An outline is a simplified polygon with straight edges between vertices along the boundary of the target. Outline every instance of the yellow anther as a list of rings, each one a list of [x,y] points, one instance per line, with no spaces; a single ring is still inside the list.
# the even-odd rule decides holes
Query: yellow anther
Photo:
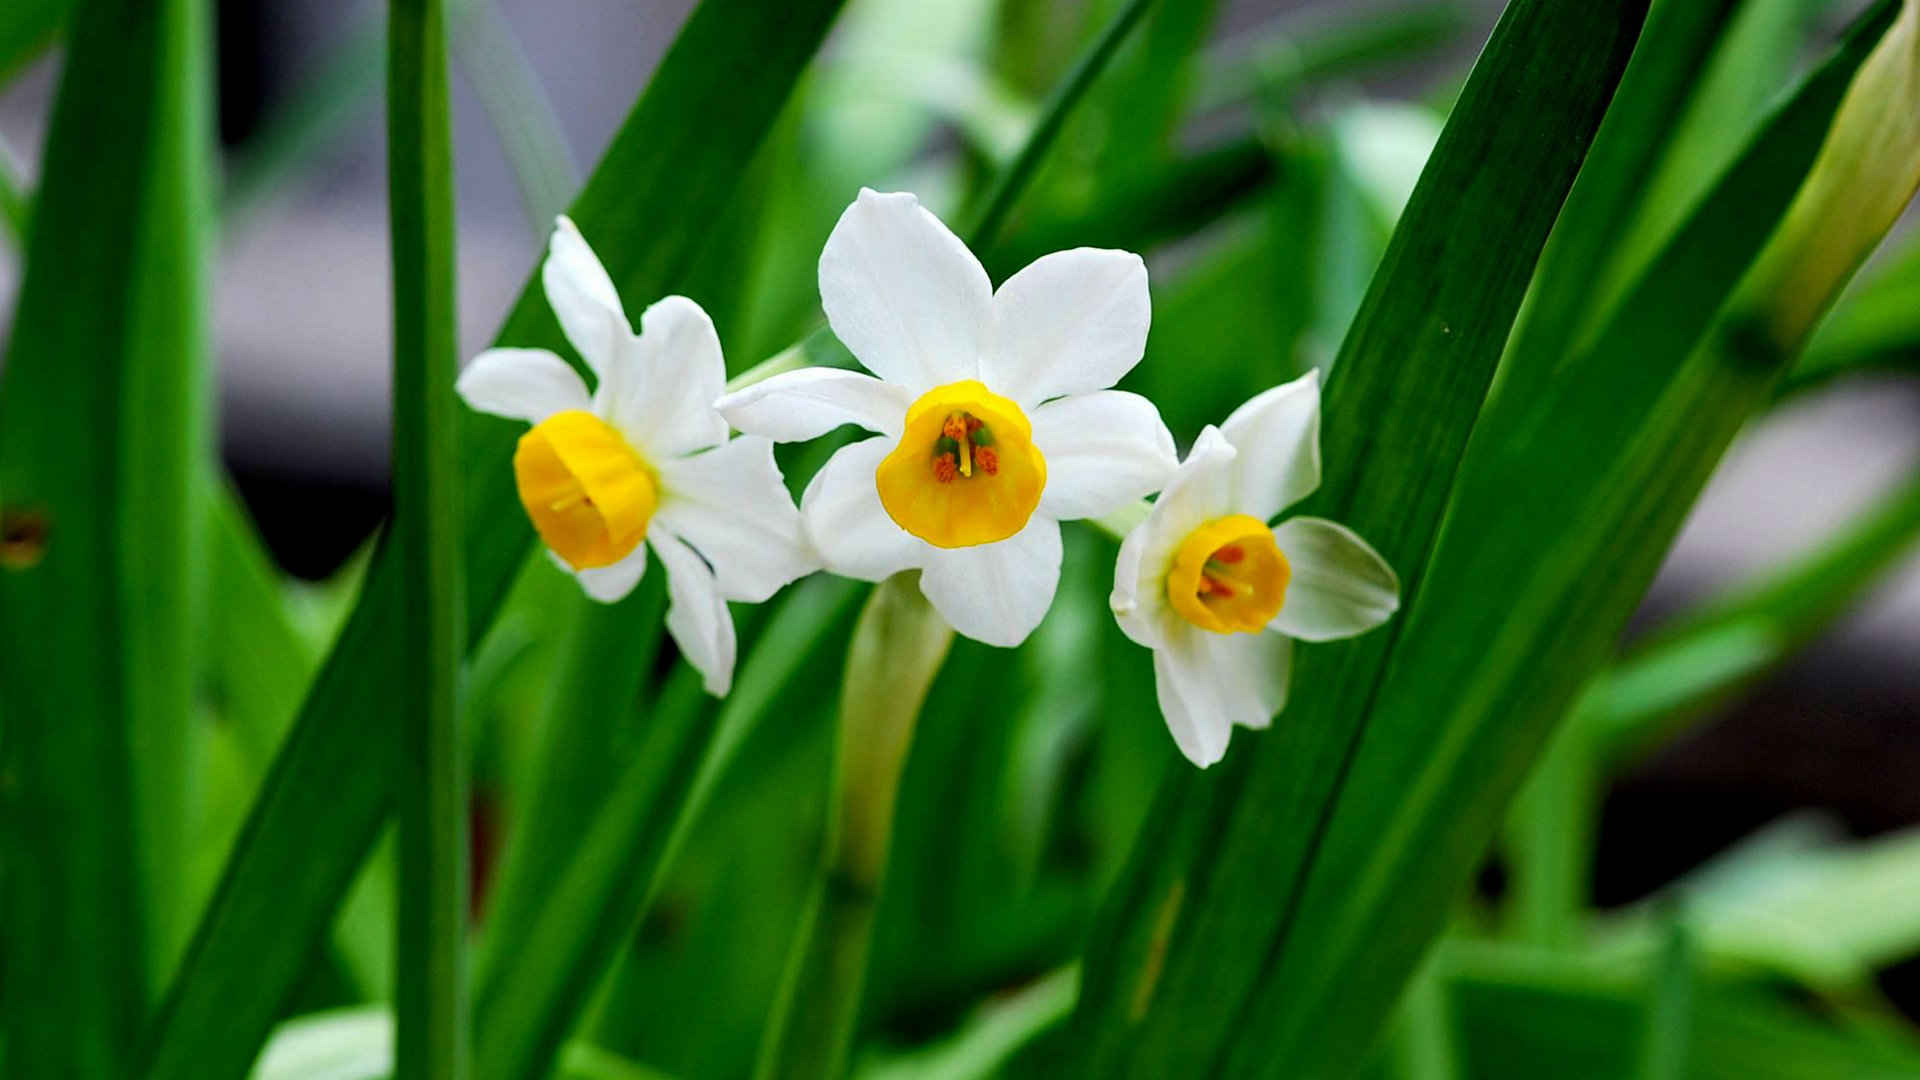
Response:
[[[1169,602],[1184,619],[1206,630],[1220,633],[1259,632],[1282,608],[1291,568],[1265,523],[1246,515],[1234,515],[1213,520],[1190,533],[1177,549],[1166,586]]]
[[[919,398],[908,411],[901,441],[876,470],[876,484],[883,507],[899,527],[937,547],[954,548],[994,542],[1019,533],[1035,510],[1046,481],[1045,459],[1033,444],[1031,424],[1018,405],[972,380],[937,387]]]
[[[659,496],[653,471],[617,431],[589,412],[574,410],[556,414],[529,430],[520,440],[514,460],[516,482],[521,501],[540,536],[551,549],[576,570],[609,566],[630,554],[643,539]]]

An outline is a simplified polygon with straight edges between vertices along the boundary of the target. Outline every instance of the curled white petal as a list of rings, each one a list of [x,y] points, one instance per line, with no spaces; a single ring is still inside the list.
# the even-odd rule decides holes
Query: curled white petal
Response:
[[[1156,500],[1148,520],[1166,542],[1177,545],[1194,529],[1215,518],[1238,512],[1235,502],[1235,460],[1238,454],[1216,427],[1205,427],[1184,461]]]
[[[1157,700],[1168,729],[1181,753],[1195,765],[1204,768],[1212,765],[1224,756],[1231,735],[1232,721],[1218,705],[1216,689],[1209,682],[1211,674],[1191,639],[1206,632],[1194,627],[1180,627],[1164,645],[1153,652]]]
[[[1346,527],[1320,518],[1298,517],[1286,520],[1273,530],[1274,540],[1290,565],[1291,575],[1281,611],[1267,626],[1285,635],[1307,641],[1325,641],[1354,636],[1381,624],[1397,610],[1399,585],[1394,571],[1372,547]]]
[[[1058,522],[1035,513],[1023,530],[1006,540],[970,547],[932,550],[924,565],[920,587],[930,603],[960,634],[989,645],[1011,647],[1020,644],[1043,620],[1057,588],[1062,556],[1062,543]]]
[[[596,404],[601,416],[616,427],[653,462],[718,445],[727,437],[727,423],[713,407],[724,388],[725,372],[720,342],[711,320],[698,304],[682,296],[667,296],[643,311],[641,335],[623,341],[614,365],[604,373]]]
[[[979,377],[979,359],[987,347],[993,315],[992,287],[984,269],[963,242],[909,193],[882,194],[863,188],[831,232],[819,260],[819,284],[823,307],[833,331],[859,361],[875,374],[916,394],[945,383]]]
[[[742,436],[710,451],[659,463],[666,491],[653,520],[693,546],[709,562],[721,593],[731,600],[761,603],[783,586],[818,567],[818,557],[804,537],[800,517],[775,463],[772,442],[760,436]]]
[[[632,332],[618,294],[607,272],[573,222],[564,215],[558,217],[542,272],[544,291],[565,335],[590,368],[602,376]]]
[[[892,448],[892,440],[881,435],[838,450],[811,480],[801,499],[801,513],[807,536],[822,559],[825,568],[841,576],[876,582],[905,569],[922,566],[934,548],[898,527],[880,503],[875,477],[879,464]]]
[[[590,408],[590,397],[583,380],[573,368],[554,354],[542,349],[494,348],[481,353],[462,371],[456,383],[456,390],[469,406],[478,411],[537,424],[556,413]]]
[[[814,439],[843,424],[854,424],[898,439],[914,396],[905,388],[857,371],[817,367],[778,375],[720,398],[714,406],[736,430],[784,442]]]
[[[1065,397],[1039,406],[1032,411],[1033,441],[1046,460],[1047,480],[1039,511],[1060,521],[1103,516],[1162,488],[1179,467],[1173,440],[1153,403],[1137,394],[1104,390]]]
[[[1125,251],[1081,248],[1044,255],[1008,279],[994,295],[995,340],[985,365],[985,381],[997,391],[1028,407],[1055,396],[1110,388],[1142,359],[1152,317],[1146,266],[1138,255]]]
[[[612,604],[624,599],[643,577],[647,562],[646,545],[639,545],[623,559],[607,567],[575,570],[556,554],[549,551],[549,555],[554,563],[577,579],[589,597],[602,604]]]
[[[666,618],[666,627],[689,664],[702,674],[705,691],[724,698],[730,688],[736,656],[736,638],[731,616],[712,571],[703,559],[669,530],[656,526],[650,529],[647,540],[665,569],[670,602]]]
[[[1114,584],[1109,598],[1110,608],[1119,626],[1129,639],[1146,648],[1158,648],[1162,639],[1160,624],[1165,606],[1164,593],[1143,570],[1145,555],[1155,538],[1148,523],[1144,522],[1130,531],[1122,541],[1116,561]]]
[[[1235,410],[1220,429],[1236,450],[1238,512],[1266,520],[1312,493],[1319,486],[1321,466],[1319,447],[1320,396],[1319,374],[1316,370],[1257,395]]]

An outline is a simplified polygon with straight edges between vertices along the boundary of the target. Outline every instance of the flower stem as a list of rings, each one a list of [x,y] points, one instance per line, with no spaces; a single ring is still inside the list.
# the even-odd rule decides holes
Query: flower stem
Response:
[[[822,856],[754,1074],[760,1080],[790,1077],[838,1077],[844,1073],[860,1005],[875,908],[884,876],[896,793],[918,713],[945,658],[953,633],[922,595],[916,572],[895,575],[876,586],[861,612],[849,648],[839,713],[838,742]]]

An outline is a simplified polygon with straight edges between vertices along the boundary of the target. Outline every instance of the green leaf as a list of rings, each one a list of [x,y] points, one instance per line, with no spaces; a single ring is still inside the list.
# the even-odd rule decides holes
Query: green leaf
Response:
[[[73,6],[73,0],[13,0],[0,10],[0,85],[4,85],[19,69],[38,55],[48,46],[65,23]]]
[[[459,405],[453,389],[459,365],[456,295],[453,151],[448,97],[446,16],[442,0],[392,0],[389,8],[387,106],[390,227],[394,290],[393,520],[387,538],[389,557],[408,568],[399,595],[398,698],[403,779],[397,786],[400,872],[396,934],[395,1075],[398,1080],[464,1080],[470,1070],[466,952],[469,875],[466,741],[456,694],[465,642],[455,431]]]
[[[403,677],[395,645],[405,568],[388,549],[370,567],[357,605],[318,678],[275,766],[179,974],[146,1054],[149,1077],[231,1077],[243,1074],[385,818],[400,758],[391,732],[398,715],[393,689]],[[838,0],[777,4],[762,0],[708,0],[692,16],[572,210],[626,297],[660,296],[693,256],[834,14]],[[466,413],[459,432],[471,637],[483,635],[531,545],[532,531],[516,504],[509,461],[519,425]],[[565,349],[535,277],[499,335],[500,344]],[[703,124],[683,122],[697,112]]]
[[[1666,931],[1666,939],[1656,961],[1650,982],[1637,1076],[1642,1080],[1684,1080],[1692,1037],[1694,989],[1693,946],[1685,921],[1674,917]]]
[[[1920,374],[1920,245],[1910,241],[1906,250],[1888,262],[1884,269],[1843,300],[1813,338],[1782,392],[1792,393],[1818,386],[1835,377],[1858,371],[1886,370]]]
[[[1561,5],[1522,0],[1509,7],[1465,89],[1421,179],[1333,370],[1324,422],[1326,475],[1317,511],[1354,526],[1396,566],[1411,591],[1440,519],[1446,492],[1533,267],[1632,47],[1640,11],[1633,3]],[[1085,1076],[1206,1075],[1227,1045],[1260,1046],[1285,1018],[1270,1012],[1251,1024],[1237,1014],[1263,979],[1263,959],[1286,922],[1285,887],[1311,852],[1314,825],[1338,775],[1354,719],[1385,660],[1388,633],[1379,633],[1352,644],[1302,652],[1295,674],[1295,702],[1283,722],[1207,774],[1181,769],[1163,786],[1134,853],[1091,939],[1077,1030]]]
[[[1416,601],[1401,623],[1388,674],[1359,720],[1359,737],[1303,880],[1290,890],[1298,904],[1245,1014],[1283,1018],[1261,1034],[1236,1044],[1224,1067],[1247,1067],[1249,1054],[1273,1055],[1312,1076],[1330,1072],[1367,1037],[1438,928],[1448,901],[1469,874],[1526,768],[1586,675],[1602,662],[1714,463],[1796,347],[1792,335],[1845,281],[1839,275],[1775,295],[1769,266],[1786,267],[1789,282],[1809,273],[1795,253],[1835,234],[1783,227],[1770,244],[1768,223],[1796,221],[1807,199],[1847,198],[1833,183],[1853,175],[1846,138],[1828,138],[1884,108],[1881,94],[1850,89],[1854,74],[1875,82],[1900,70],[1901,50],[1881,49],[1863,66],[1892,13],[1891,4],[1872,11],[1834,56],[1778,111],[1589,346],[1567,354],[1515,357],[1479,417]],[[1811,261],[1833,268],[1853,265],[1841,250]],[[1715,329],[1707,325],[1724,302],[1740,313]],[[1275,887],[1267,881],[1259,900],[1271,904]]]
[[[8,711],[4,752],[8,931],[5,937],[8,1067],[22,1076],[127,1076],[149,995],[173,962],[187,925],[185,761],[194,693],[199,480],[210,453],[206,326],[212,146],[207,11],[197,0],[138,5],[101,0],[80,6],[47,140],[42,188],[0,396],[0,616],[0,696]],[[113,147],[116,167],[101,167],[100,147]]]

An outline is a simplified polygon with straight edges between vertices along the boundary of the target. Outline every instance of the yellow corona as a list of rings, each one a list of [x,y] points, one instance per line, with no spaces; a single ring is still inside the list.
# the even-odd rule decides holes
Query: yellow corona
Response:
[[[609,566],[628,556],[642,541],[660,496],[654,472],[618,431],[591,413],[579,409],[556,413],[522,435],[514,459],[515,478],[520,498],[542,540],[573,569],[582,570]]]
[[[1219,633],[1249,633],[1262,631],[1281,610],[1291,575],[1290,565],[1274,541],[1272,532],[1265,523],[1248,515],[1232,515],[1213,520],[1190,533],[1178,547],[1166,584],[1169,602],[1182,617],[1200,628]]]
[[[997,542],[1023,530],[1038,505],[1046,483],[1046,463],[1033,443],[1031,423],[1017,404],[971,379],[938,387],[921,396],[908,410],[900,443],[879,465],[875,478],[880,500],[887,514],[902,529],[939,548],[957,548]]]

